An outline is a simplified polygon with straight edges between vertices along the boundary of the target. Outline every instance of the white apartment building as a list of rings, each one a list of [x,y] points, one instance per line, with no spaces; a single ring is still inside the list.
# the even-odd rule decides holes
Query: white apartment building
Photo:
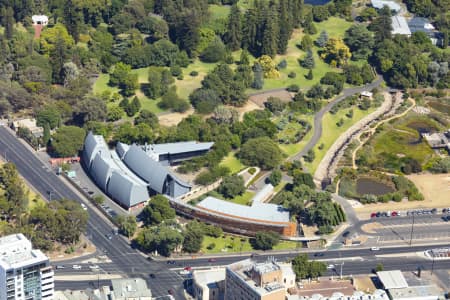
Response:
[[[48,257],[39,250],[32,249],[32,243],[21,233],[0,237],[0,300],[52,300],[54,293],[54,273],[50,265]]]

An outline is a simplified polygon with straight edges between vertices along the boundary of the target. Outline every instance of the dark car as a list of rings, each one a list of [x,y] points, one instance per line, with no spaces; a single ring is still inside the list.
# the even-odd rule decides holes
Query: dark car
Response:
[[[344,237],[348,237],[350,233],[350,231],[346,231],[341,235]]]
[[[175,261],[173,260],[168,260],[167,263],[168,264],[174,265],[175,263]]]
[[[155,274],[151,273],[150,276],[151,278],[155,278],[156,277]]]
[[[324,256],[324,253],[320,252],[316,253],[313,255],[316,257],[320,257]]]
[[[376,217],[380,217],[381,216],[381,212],[377,212],[376,215]]]
[[[218,261],[214,258],[211,258],[207,261],[210,262],[215,262]]]
[[[168,291],[169,296],[170,295],[174,295],[174,291],[171,289],[169,290]]]

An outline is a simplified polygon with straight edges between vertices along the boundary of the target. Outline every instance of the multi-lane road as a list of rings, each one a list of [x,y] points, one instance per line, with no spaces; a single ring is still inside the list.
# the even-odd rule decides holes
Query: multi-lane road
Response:
[[[164,261],[150,261],[138,251],[132,248],[125,239],[119,236],[114,236],[111,240],[106,237],[111,233],[112,225],[100,212],[88,205],[89,218],[86,235],[95,245],[100,252],[104,252],[112,262],[106,263],[98,263],[100,269],[98,274],[110,274],[119,273],[130,277],[137,276],[146,279],[155,297],[165,295],[172,289],[176,299],[183,299],[183,282],[185,278],[179,275],[177,270],[186,266],[198,267],[226,265],[242,259],[249,256],[223,256],[216,258],[214,262],[206,258],[188,259],[179,259],[173,264],[168,264]],[[31,150],[15,137],[8,128],[0,127],[0,155],[15,164],[19,172],[41,195],[49,200],[50,196],[54,200],[62,198],[72,199],[88,204],[84,198],[65,183],[34,154]],[[367,249],[352,249],[336,251],[322,251],[320,255],[315,252],[308,252],[311,258],[323,260],[330,263],[345,261],[344,274],[355,274],[368,273],[378,262],[383,262],[386,269],[413,270],[420,266],[430,270],[432,262],[416,257],[383,257],[379,255],[388,255],[418,251],[430,248],[429,246],[418,246],[416,247],[405,247],[383,248],[379,251],[371,251]],[[97,281],[57,281],[55,288],[60,289],[88,287],[92,285],[96,285]],[[63,270],[56,270],[56,275],[72,275],[95,274],[88,268],[88,264],[82,264],[82,270],[73,270],[69,264]],[[291,253],[275,254],[271,253],[256,255],[255,259],[261,261],[270,256],[280,261],[288,260],[296,255],[299,251],[292,251]],[[442,261],[434,264],[434,269],[450,268],[450,261]],[[449,247],[448,243],[443,245]]]
[[[115,267],[115,271],[133,276],[134,275],[148,277],[152,273],[158,273],[159,276],[151,280],[147,280],[152,291],[155,296],[166,295],[169,289],[174,290],[178,298],[183,299],[182,281],[176,273],[149,262],[139,251],[132,249],[128,243],[122,237],[116,237],[112,240],[107,239],[107,235],[111,234],[112,226],[100,213],[88,205],[89,220],[87,227],[86,234],[98,249],[107,251],[107,256],[112,260]],[[50,169],[40,160],[36,156],[30,149],[17,139],[13,133],[7,128],[0,126],[0,153],[5,159],[14,163],[20,173],[30,185],[34,187],[42,196],[50,200],[50,195],[53,200],[64,198],[71,199],[81,202],[86,202],[83,198],[68,186]]]

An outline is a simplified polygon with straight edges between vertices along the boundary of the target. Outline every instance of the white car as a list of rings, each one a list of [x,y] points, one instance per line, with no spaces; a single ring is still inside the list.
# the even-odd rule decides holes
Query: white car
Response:
[[[88,267],[92,270],[98,270],[99,268],[99,266],[97,265],[91,265]]]
[[[373,251],[378,251],[381,249],[378,247],[371,247],[370,250]]]
[[[85,204],[81,203],[81,206],[83,210],[87,210],[87,208]]]
[[[82,268],[80,265],[74,265],[73,264],[72,269],[79,270]]]
[[[188,270],[182,270],[178,273],[181,275],[189,275],[191,272]]]
[[[327,269],[333,269],[336,267],[332,264],[329,264],[327,267]]]

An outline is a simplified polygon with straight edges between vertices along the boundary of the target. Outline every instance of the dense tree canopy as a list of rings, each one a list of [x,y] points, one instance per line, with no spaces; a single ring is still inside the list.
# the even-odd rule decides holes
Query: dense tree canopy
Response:
[[[61,157],[66,157],[77,156],[79,151],[81,150],[83,146],[86,133],[84,129],[74,126],[63,126],[58,128],[54,135],[53,134],[52,146],[56,154]]]
[[[276,143],[272,140],[266,137],[257,137],[259,138],[250,139],[243,145],[239,154],[240,159],[247,165],[252,166],[258,166],[264,169],[272,169],[279,165],[281,161],[282,157],[281,151]]]

